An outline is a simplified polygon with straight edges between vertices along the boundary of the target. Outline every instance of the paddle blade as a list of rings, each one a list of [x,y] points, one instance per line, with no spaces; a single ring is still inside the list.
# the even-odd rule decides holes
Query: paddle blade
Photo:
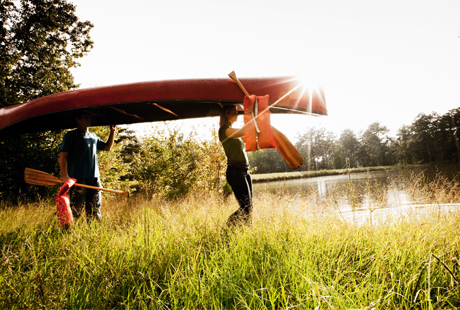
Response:
[[[285,161],[291,169],[297,169],[303,165],[304,161],[302,157],[295,147],[284,134],[277,130],[276,128],[272,127],[273,135],[275,143],[276,148]]]
[[[26,168],[24,172],[24,179],[26,183],[36,185],[50,186],[51,185],[57,185],[61,184],[61,180],[60,180],[52,175],[49,174],[44,172],[28,168]]]

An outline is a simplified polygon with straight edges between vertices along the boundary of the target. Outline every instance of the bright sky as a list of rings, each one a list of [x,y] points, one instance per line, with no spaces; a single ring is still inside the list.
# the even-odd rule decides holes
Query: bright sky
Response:
[[[81,20],[90,20],[94,25],[91,35],[95,44],[93,50],[81,60],[81,67],[73,71],[76,81],[82,88],[156,80],[192,78],[225,78],[233,69],[239,77],[302,76],[313,86],[322,86],[325,92],[329,116],[323,117],[272,115],[272,124],[293,140],[297,132],[303,132],[307,126],[323,127],[339,135],[345,129],[350,128],[357,133],[376,121],[389,128],[393,137],[402,125],[410,125],[418,114],[436,112],[443,114],[460,105],[460,0],[387,0],[383,1],[363,0],[280,0],[149,0],[113,1],[72,0],[77,6],[77,14]],[[185,124],[209,123],[209,120],[195,119]]]

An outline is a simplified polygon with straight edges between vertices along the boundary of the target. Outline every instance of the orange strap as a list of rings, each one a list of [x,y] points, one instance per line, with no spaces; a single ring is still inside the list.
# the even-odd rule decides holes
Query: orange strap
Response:
[[[269,100],[269,95],[261,96],[250,95],[244,97],[244,118],[245,134],[244,139],[246,146],[246,151],[256,151],[259,149],[275,148],[270,118],[271,113],[268,108]],[[256,128],[260,131],[258,133]]]

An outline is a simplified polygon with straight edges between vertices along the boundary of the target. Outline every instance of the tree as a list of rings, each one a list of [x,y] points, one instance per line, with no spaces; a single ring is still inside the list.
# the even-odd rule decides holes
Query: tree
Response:
[[[397,159],[400,164],[409,164],[413,163],[413,152],[411,149],[411,145],[410,140],[411,135],[410,130],[408,126],[403,125],[398,131],[397,134],[395,149]]]
[[[350,129],[345,129],[341,134],[339,140],[339,145],[341,145],[343,149],[344,156],[348,159],[348,162],[350,166],[350,168],[354,168],[358,166],[357,157],[360,146],[360,143],[354,132]]]
[[[330,169],[334,167],[334,160],[335,138],[332,132],[328,131],[324,128],[317,129],[313,127],[308,129],[306,133],[302,134],[298,137],[298,141],[295,145],[306,162],[302,168],[304,170],[311,170]]]
[[[436,158],[437,161],[454,163],[452,162],[458,162],[460,150],[458,138],[458,130],[460,126],[460,109],[454,109],[449,111],[445,114],[434,119],[433,142],[437,157]]]
[[[445,114],[441,116],[434,112],[431,114],[419,114],[414,120],[410,126],[404,126],[399,129],[396,142],[396,155],[399,162],[403,164],[410,163],[426,163],[435,162],[454,163],[460,161],[460,144],[459,140],[460,116],[460,109],[456,108],[449,111]]]
[[[89,52],[93,45],[89,33],[93,25],[88,21],[81,22],[75,14],[75,6],[63,0],[24,0],[18,1],[0,0],[0,108],[26,102],[44,96],[77,88],[70,70],[80,65],[77,60]],[[57,173],[59,169],[57,164],[58,150],[62,136],[62,132],[47,132],[19,135],[0,135],[0,199],[7,199],[16,201],[20,194],[26,193],[30,188],[25,186],[23,179],[24,168],[29,165],[51,172]],[[46,189],[33,190],[40,195],[46,194]]]
[[[276,149],[265,149],[254,152],[248,152],[247,154],[251,169],[255,168],[252,173],[261,173],[259,174],[267,173],[280,172],[293,171],[287,165],[281,156]]]
[[[454,145],[455,145],[456,157],[456,162],[460,162],[460,145],[459,138],[460,132],[459,134],[460,124],[460,108],[449,110],[448,114],[450,117],[452,125],[451,130],[452,137]]]
[[[430,114],[426,114],[420,113],[413,122],[410,127],[411,135],[411,139],[410,141],[414,157],[414,163],[427,163],[432,162],[436,160],[436,155],[435,148],[433,143],[434,139],[434,134],[436,130],[436,121],[438,117],[437,113]]]
[[[345,152],[343,146],[338,144],[335,149],[333,162],[334,164],[334,168],[336,169],[340,169],[349,168],[348,162],[349,164],[349,158],[346,157]]]
[[[389,165],[393,164],[392,147],[392,141],[388,134],[389,131],[387,127],[383,126],[378,122],[373,122],[375,123],[370,124],[367,130],[363,133],[361,138],[363,147],[362,154],[363,158],[362,159],[364,166],[376,166]]]
[[[91,50],[93,43],[90,39],[89,32],[93,26],[89,21],[81,22],[75,14],[75,6],[63,0],[23,0],[19,1],[2,1],[1,15],[0,46],[0,107],[21,103],[40,97],[77,88],[72,75],[70,69],[79,66],[77,59],[82,57]]]

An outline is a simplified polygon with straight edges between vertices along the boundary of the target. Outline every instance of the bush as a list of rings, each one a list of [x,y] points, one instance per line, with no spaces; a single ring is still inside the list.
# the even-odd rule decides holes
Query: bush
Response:
[[[172,198],[181,197],[193,191],[216,191],[223,194],[225,181],[225,155],[217,137],[217,130],[212,129],[213,135],[210,140],[199,140],[195,130],[187,137],[176,127],[163,127],[157,126],[152,128],[153,134],[145,136],[140,143],[139,151],[133,157],[130,167],[130,171],[133,179],[138,181],[141,190],[150,196],[157,195],[161,197]]]

